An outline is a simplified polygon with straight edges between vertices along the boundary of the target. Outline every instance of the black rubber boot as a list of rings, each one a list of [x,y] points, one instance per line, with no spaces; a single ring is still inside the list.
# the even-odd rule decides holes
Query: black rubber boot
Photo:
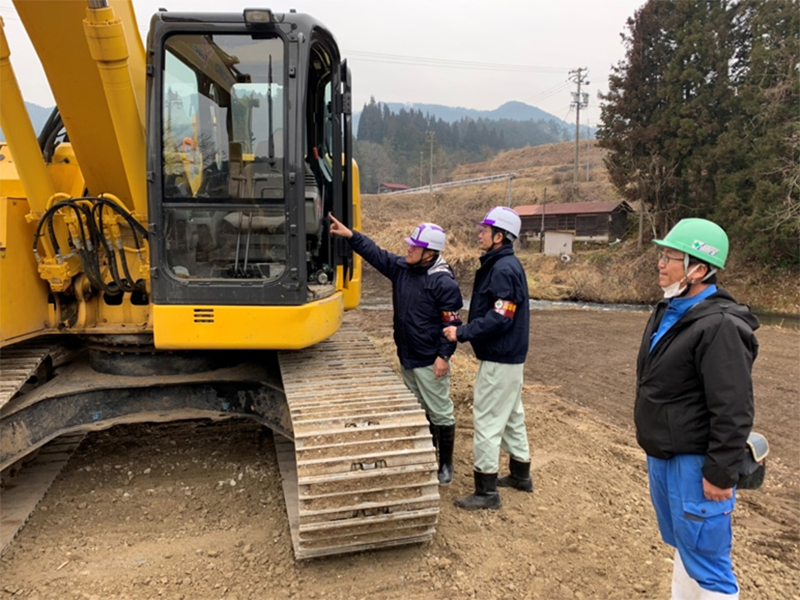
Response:
[[[455,424],[447,426],[436,426],[436,437],[438,437],[438,460],[439,464],[438,475],[439,484],[444,485],[451,484],[453,477],[453,453],[455,437]]]
[[[509,464],[510,474],[506,476],[502,477],[497,480],[497,487],[510,487],[523,492],[533,493],[533,483],[530,474],[530,462],[517,461],[512,457],[510,457]]]
[[[426,418],[429,424],[429,430],[432,437],[432,441],[434,448],[438,448],[438,443],[436,426],[434,425],[426,413]]]
[[[481,509],[498,510],[502,507],[500,496],[497,490],[497,473],[482,473],[474,470],[475,493],[471,495],[454,500],[455,507],[467,510],[477,510]]]

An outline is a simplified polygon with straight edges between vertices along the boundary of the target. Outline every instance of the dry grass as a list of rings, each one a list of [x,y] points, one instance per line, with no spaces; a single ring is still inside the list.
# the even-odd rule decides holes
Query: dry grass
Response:
[[[474,272],[478,265],[477,230],[476,224],[491,207],[508,204],[508,183],[502,181],[487,184],[445,189],[437,192],[405,195],[366,195],[362,197],[365,233],[386,249],[399,254],[405,254],[404,240],[420,222],[435,222],[448,232],[446,258],[455,269],[464,294],[469,294]],[[575,300],[605,303],[652,303],[661,296],[656,277],[657,250],[651,243],[640,249],[632,239],[619,244],[577,247],[572,260],[565,264],[557,258],[542,255],[533,248],[519,250],[518,255],[527,269],[531,298],[554,300]],[[593,149],[595,180],[572,184],[573,147],[570,142],[515,150],[501,154],[491,161],[458,167],[453,173],[452,180],[502,173],[514,172],[512,207],[540,202],[547,188],[547,202],[620,200],[599,163],[601,149]],[[728,269],[719,275],[720,284],[730,290],[735,297],[759,309],[784,312],[800,312],[800,294],[796,274],[755,267],[739,259],[734,247]],[[551,181],[560,174],[566,176],[569,182],[555,185]]]

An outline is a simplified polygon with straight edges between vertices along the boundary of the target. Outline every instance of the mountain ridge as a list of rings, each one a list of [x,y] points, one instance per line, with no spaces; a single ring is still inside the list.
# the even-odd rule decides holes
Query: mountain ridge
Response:
[[[574,127],[575,123],[566,121],[554,115],[536,107],[519,101],[507,101],[495,109],[490,110],[474,109],[463,107],[454,107],[438,104],[409,102],[405,103],[376,101],[377,103],[388,107],[391,112],[397,114],[401,109],[412,110],[418,110],[431,116],[435,119],[441,119],[447,123],[453,123],[466,118],[477,120],[478,119],[498,120],[505,119],[519,121],[551,121],[565,127]],[[362,110],[353,113],[353,131],[356,133]],[[596,127],[588,127],[593,137],[596,130]],[[581,129],[582,135],[585,135],[585,124]]]

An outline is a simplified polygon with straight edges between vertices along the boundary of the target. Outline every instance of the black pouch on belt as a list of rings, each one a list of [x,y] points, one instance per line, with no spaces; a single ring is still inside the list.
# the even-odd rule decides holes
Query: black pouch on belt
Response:
[[[766,457],[769,452],[769,445],[767,440],[762,434],[751,432],[748,438],[744,451],[744,455],[739,470],[739,481],[737,485],[737,489],[756,489],[760,487],[764,481],[766,465]]]

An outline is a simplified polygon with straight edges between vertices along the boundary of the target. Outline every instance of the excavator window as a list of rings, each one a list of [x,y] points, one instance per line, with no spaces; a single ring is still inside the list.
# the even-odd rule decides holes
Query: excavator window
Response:
[[[281,39],[240,34],[175,33],[164,44],[162,131],[163,216],[167,240],[167,263],[174,276],[180,279],[222,279],[239,278],[269,280],[277,279],[284,273],[287,259],[287,239],[284,159],[286,155],[284,132],[286,117],[284,58],[284,45]]]

